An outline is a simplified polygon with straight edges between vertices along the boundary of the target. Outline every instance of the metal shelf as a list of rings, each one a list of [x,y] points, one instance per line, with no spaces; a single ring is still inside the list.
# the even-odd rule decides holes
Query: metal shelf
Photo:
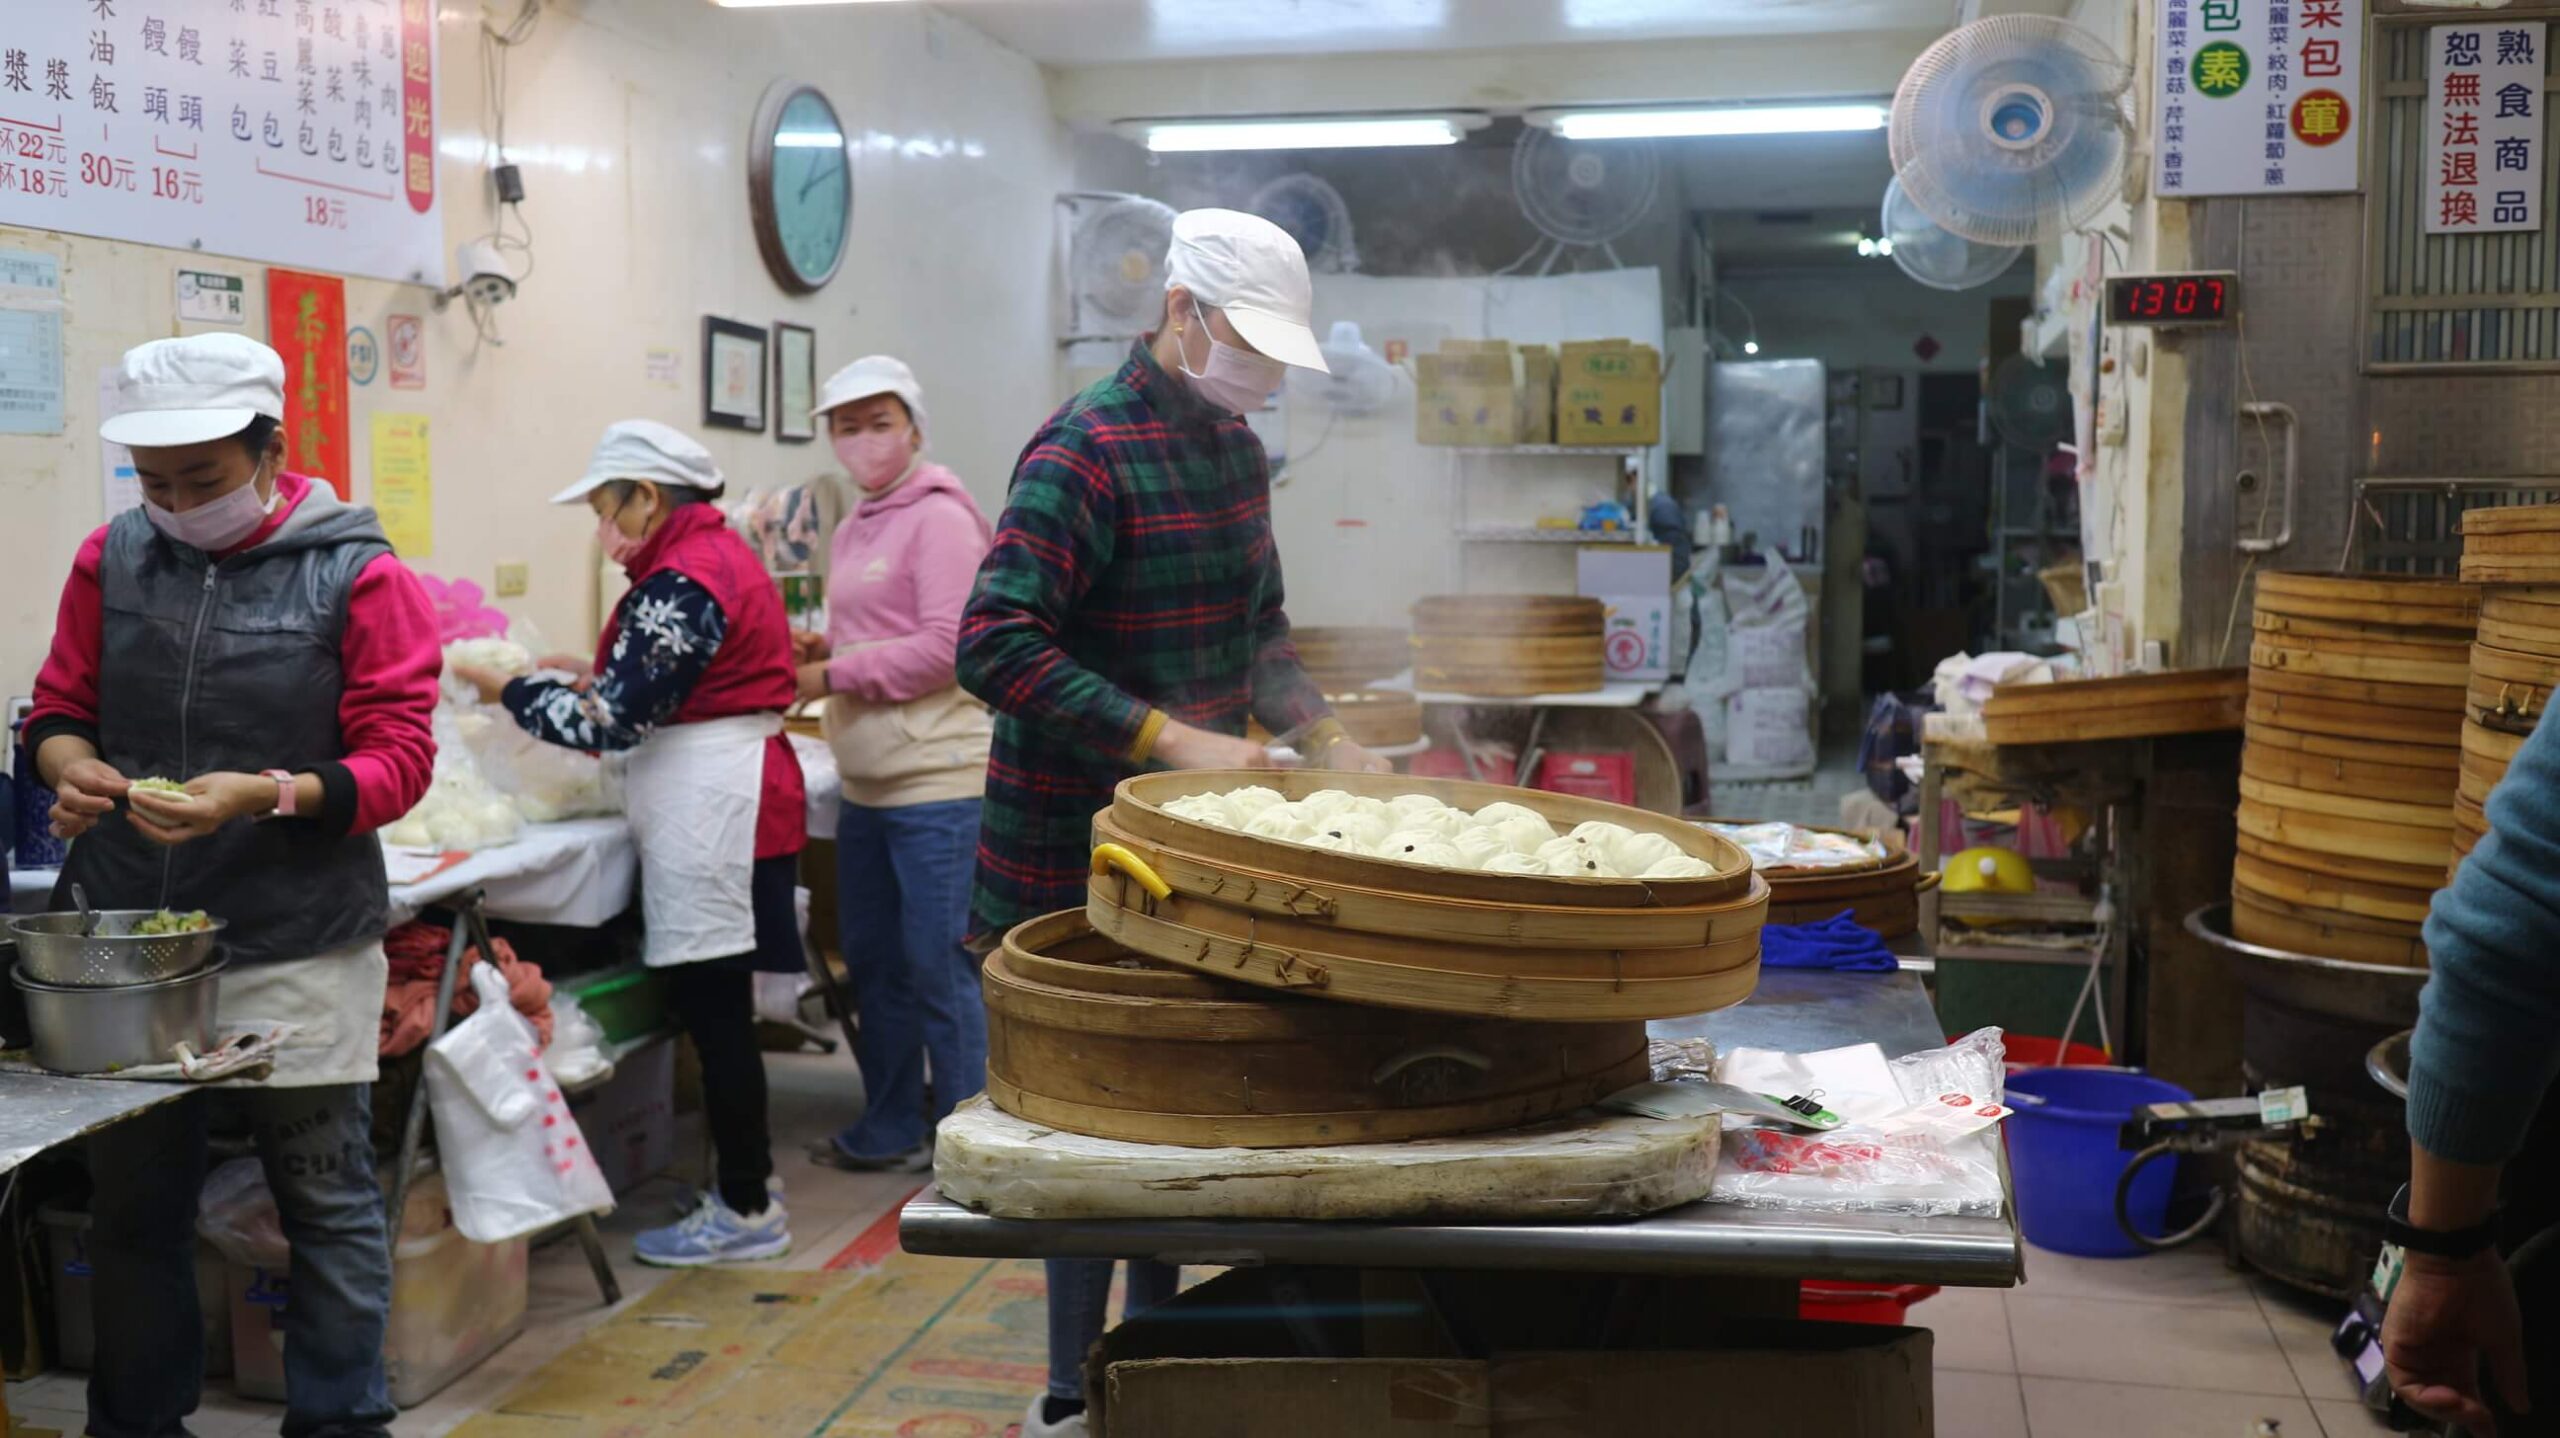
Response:
[[[1548,528],[1529,526],[1468,526],[1456,530],[1461,541],[1497,543],[1564,544],[1633,544],[1638,542],[1639,536],[1632,530],[1610,531]]]
[[[1602,456],[1628,458],[1643,456],[1650,446],[1591,446],[1548,444],[1525,444],[1509,446],[1440,446],[1455,454],[1493,456]]]

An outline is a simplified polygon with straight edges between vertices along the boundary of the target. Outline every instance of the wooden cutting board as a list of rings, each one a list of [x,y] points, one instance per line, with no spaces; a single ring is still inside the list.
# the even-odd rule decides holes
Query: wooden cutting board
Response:
[[[2233,730],[2243,727],[2247,690],[2247,671],[2234,668],[2198,671],[2175,671],[2091,680],[2006,686],[1996,689],[1982,710],[1987,737],[1996,744],[2064,743]]]

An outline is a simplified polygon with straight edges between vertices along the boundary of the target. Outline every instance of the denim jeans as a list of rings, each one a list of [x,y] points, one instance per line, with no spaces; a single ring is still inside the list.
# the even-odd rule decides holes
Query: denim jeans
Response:
[[[1048,1289],[1049,1396],[1065,1401],[1084,1401],[1083,1371],[1088,1352],[1104,1333],[1114,1262],[1107,1260],[1048,1260],[1045,1265]],[[1172,1298],[1179,1291],[1180,1268],[1152,1261],[1130,1260],[1123,1312],[1124,1321]]]
[[[834,1136],[839,1150],[861,1158],[893,1157],[923,1146],[942,1117],[983,1088],[987,1041],[977,959],[964,948],[982,802],[965,800],[890,808],[843,804],[839,825],[838,879],[841,940],[859,1019],[855,1057],[864,1083],[865,1109],[859,1121]],[[933,1070],[930,1112],[925,1095],[925,1063]]]
[[[114,1124],[90,1138],[95,1368],[88,1388],[88,1431],[92,1438],[178,1438],[201,1396],[204,1356],[194,1257],[198,1198],[207,1171],[207,1124],[217,1103],[247,1119],[292,1252],[282,1358],[288,1395],[282,1438],[383,1438],[396,1413],[387,1396],[383,1349],[391,1292],[391,1257],[370,1140],[370,1084],[270,1090],[229,1090],[180,1098]]]

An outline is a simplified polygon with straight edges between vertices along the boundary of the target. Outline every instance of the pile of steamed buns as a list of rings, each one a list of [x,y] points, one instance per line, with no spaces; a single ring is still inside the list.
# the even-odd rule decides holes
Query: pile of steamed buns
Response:
[[[1200,824],[1313,848],[1447,869],[1584,878],[1673,879],[1709,876],[1712,868],[1661,834],[1637,832],[1607,822],[1586,822],[1561,835],[1543,816],[1522,805],[1499,801],[1471,813],[1422,794],[1384,800],[1327,789],[1293,802],[1264,786],[1249,786],[1225,793],[1187,796],[1163,805],[1167,813]]]

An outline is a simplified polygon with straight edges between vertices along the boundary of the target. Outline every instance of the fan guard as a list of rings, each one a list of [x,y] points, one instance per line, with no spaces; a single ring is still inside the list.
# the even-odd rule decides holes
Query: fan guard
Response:
[[[1993,373],[1988,405],[1994,427],[2008,445],[2025,450],[2046,450],[2071,438],[2075,421],[2064,369],[2057,363],[2033,361],[2015,353],[2002,360]]]
[[[1299,242],[1312,273],[1349,273],[1357,270],[1359,262],[1350,215],[1343,197],[1334,186],[1315,175],[1301,173],[1282,176],[1258,188],[1244,208],[1276,224]]]
[[[1941,290],[1960,291],[1979,287],[2005,272],[2022,251],[2022,246],[1984,244],[1946,230],[1914,203],[1897,179],[1888,183],[1881,209],[1881,234],[1892,244],[1891,257],[1903,274],[1924,285]]]
[[[1128,338],[1155,326],[1162,312],[1166,259],[1176,212],[1169,206],[1145,197],[1118,195],[1070,195],[1061,197],[1061,207],[1068,226],[1068,274],[1071,305],[1069,338]]]
[[[1525,127],[1512,153],[1512,180],[1523,214],[1542,234],[1565,246],[1603,247],[1635,227],[1651,209],[1660,186],[1659,155],[1651,141],[1578,141],[1564,139],[1545,127]]]
[[[2053,16],[2018,14],[1987,18],[1959,28],[1932,45],[1909,68],[1894,98],[1888,139],[1895,171],[1910,200],[1948,231],[1989,245],[2020,245],[2084,223],[2120,193],[2130,154],[2132,127],[2131,69],[2090,31]]]

